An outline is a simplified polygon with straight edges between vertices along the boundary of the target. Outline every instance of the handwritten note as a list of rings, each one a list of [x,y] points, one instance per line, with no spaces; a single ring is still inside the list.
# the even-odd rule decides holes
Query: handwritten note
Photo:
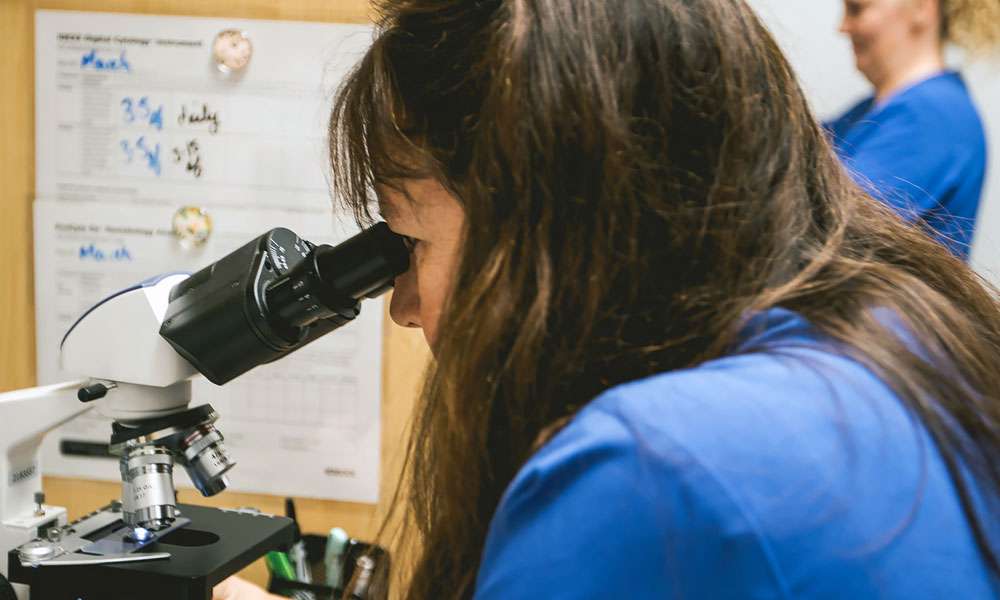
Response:
[[[114,261],[133,261],[132,252],[124,244],[116,247],[100,247],[91,242],[80,246],[79,251],[79,258],[83,261],[90,260],[95,262]]]
[[[196,178],[202,177],[203,169],[197,139],[191,139],[183,148],[177,147],[173,148],[174,161],[177,163],[183,163],[186,170]]]
[[[328,162],[325,137],[331,97],[341,77],[358,60],[372,37],[368,26],[163,17],[42,11],[38,17],[36,76],[38,112],[36,186],[40,197],[57,200],[213,206],[329,212]],[[246,29],[257,49],[245,72],[229,78],[214,68],[210,49],[217,32],[234,27]]]
[[[126,53],[124,49],[116,56],[111,57],[103,56],[99,56],[97,49],[92,49],[83,55],[80,61],[81,70],[89,68],[99,71],[123,71],[127,72],[131,70],[130,65],[126,58]]]
[[[123,119],[124,123],[129,124],[137,122],[146,123],[151,127],[161,131],[163,127],[163,105],[160,104],[154,108],[148,96],[143,96],[137,99],[126,97],[121,100],[121,104],[123,111]]]
[[[191,125],[207,124],[207,131],[213,135],[218,133],[219,129],[219,120],[218,113],[210,110],[207,104],[202,103],[200,107],[200,113],[197,109],[189,112],[186,106],[182,106],[178,119],[178,124],[182,126]]]
[[[123,151],[126,163],[132,163],[133,159],[138,155],[151,172],[158,176],[161,174],[160,150],[160,143],[147,142],[146,136],[140,136],[133,141],[126,139],[121,141],[120,145]]]

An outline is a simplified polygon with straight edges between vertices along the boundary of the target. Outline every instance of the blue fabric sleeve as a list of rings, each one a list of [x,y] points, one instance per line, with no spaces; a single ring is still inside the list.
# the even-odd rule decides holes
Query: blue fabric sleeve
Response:
[[[476,598],[480,600],[619,598],[785,598],[787,594],[754,530],[714,479],[680,449],[674,454],[648,448],[616,416],[597,410],[589,410],[533,457],[509,487],[493,519],[478,578]],[[717,572],[720,565],[727,565],[725,576]]]
[[[702,599],[917,600],[997,598],[996,584],[976,543],[945,463],[929,434],[889,386],[796,314],[774,308],[751,319],[741,332],[738,352],[697,366],[619,385],[590,402],[570,423],[530,458],[508,487],[492,519],[476,584],[478,600],[665,598]],[[890,316],[881,318],[892,330],[898,327]]]
[[[924,122],[920,114],[905,105],[891,106],[879,118],[876,131],[845,162],[848,170],[857,183],[869,193],[893,207],[904,218],[911,221],[931,211],[938,210],[946,203],[953,190],[962,165],[968,160],[957,155],[965,150],[949,142],[936,127]]]

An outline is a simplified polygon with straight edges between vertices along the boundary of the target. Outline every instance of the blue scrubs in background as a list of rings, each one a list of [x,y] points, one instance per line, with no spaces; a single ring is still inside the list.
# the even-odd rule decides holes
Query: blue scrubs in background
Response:
[[[885,384],[794,313],[775,308],[752,319],[735,354],[686,370],[670,372],[613,388],[594,400],[525,464],[506,491],[492,521],[477,581],[476,600],[691,599],[954,599],[971,600],[995,598],[1000,586],[987,570],[942,459],[927,432]],[[1000,519],[985,517],[995,528]]]
[[[958,73],[949,71],[927,79],[895,94],[878,106],[872,97],[864,100],[838,119],[826,124],[836,151],[854,179],[873,196],[887,203],[908,220],[922,219],[942,242],[961,258],[967,260],[985,175],[987,150],[983,126],[963,80]]]

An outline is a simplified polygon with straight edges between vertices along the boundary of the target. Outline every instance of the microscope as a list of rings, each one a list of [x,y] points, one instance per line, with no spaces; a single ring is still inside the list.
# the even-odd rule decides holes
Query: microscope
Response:
[[[292,542],[291,520],[244,510],[233,511],[177,504],[173,480],[174,468],[181,466],[204,497],[226,490],[234,463],[215,424],[218,416],[209,404],[191,408],[191,378],[200,374],[220,386],[257,366],[277,360],[351,321],[359,312],[361,299],[376,297],[391,288],[394,278],[409,267],[409,253],[402,239],[381,222],[336,246],[314,245],[285,228],[275,228],[194,274],[168,273],[115,293],[86,311],[66,333],[59,350],[63,370],[81,376],[78,380],[0,394],[0,449],[0,551],[0,600],[42,600],[209,599],[214,585],[267,552]],[[120,458],[121,498],[71,523],[64,508],[44,504],[37,455],[44,434],[97,405],[113,419],[108,449]]]

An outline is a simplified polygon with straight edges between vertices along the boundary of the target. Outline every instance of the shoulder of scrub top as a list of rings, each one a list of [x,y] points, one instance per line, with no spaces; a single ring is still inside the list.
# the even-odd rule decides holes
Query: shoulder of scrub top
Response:
[[[948,481],[939,458],[926,451],[933,443],[889,387],[835,343],[818,336],[805,320],[791,312],[775,308],[733,355],[614,387],[594,400],[524,465],[505,493],[492,522],[480,574],[478,598],[530,597],[519,586],[534,586],[535,598],[562,589],[566,598],[588,597],[587,589],[621,589],[623,597],[663,597],[691,585],[692,597],[720,597],[710,574],[724,563],[735,589],[775,590],[784,587],[782,565],[799,564],[797,543],[769,546],[772,539],[836,539],[831,547],[811,543],[819,562],[849,560],[836,554],[840,546],[861,548],[905,519],[914,505],[898,498],[916,498],[925,467],[934,482]],[[923,537],[945,520],[958,531],[963,526],[959,512],[940,509],[948,494],[937,487],[926,495],[918,533]],[[830,584],[849,586],[862,583],[840,579]],[[568,580],[581,594],[567,592]]]
[[[985,136],[981,119],[968,89],[959,73],[948,71],[913,85],[890,98],[873,112],[872,117],[880,121],[898,118],[909,120],[913,126],[921,129],[934,138],[960,140],[964,144],[985,144]]]

